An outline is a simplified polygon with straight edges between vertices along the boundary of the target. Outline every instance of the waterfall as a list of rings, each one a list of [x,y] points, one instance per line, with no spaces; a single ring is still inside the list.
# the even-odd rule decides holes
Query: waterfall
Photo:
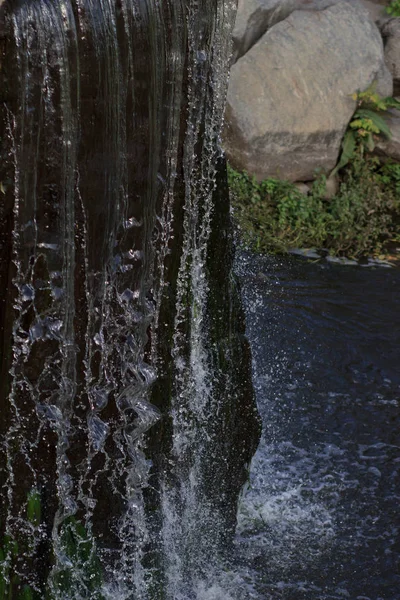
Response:
[[[158,600],[196,597],[196,587],[222,554],[234,527],[237,497],[257,441],[258,425],[249,378],[249,359],[231,267],[228,203],[219,140],[225,99],[231,31],[235,9],[234,0],[9,0],[0,5],[0,135],[2,142],[0,176],[0,359],[1,369],[0,478],[2,489],[0,508],[0,598]]]

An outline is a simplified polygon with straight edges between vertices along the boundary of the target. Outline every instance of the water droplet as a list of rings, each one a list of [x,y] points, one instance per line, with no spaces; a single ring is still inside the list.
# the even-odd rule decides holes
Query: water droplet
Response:
[[[94,335],[93,338],[94,343],[100,347],[103,347],[104,343],[104,338],[103,333],[98,333]]]
[[[130,217],[132,218],[126,220],[125,223],[125,228],[128,229],[134,227],[141,227],[142,225],[142,221],[139,221],[133,217]]]
[[[92,406],[94,409],[99,411],[103,409],[107,405],[108,401],[108,393],[103,389],[94,389],[90,396],[90,402]]]
[[[44,333],[43,324],[39,321],[32,325],[29,331],[29,335],[32,342],[34,342],[42,338]]]
[[[201,50],[197,52],[197,58],[198,62],[203,63],[206,61],[207,61],[207,53],[203,50]]]
[[[20,290],[21,296],[22,301],[27,302],[27,301],[31,301],[34,299],[35,295],[35,291],[32,285],[27,284],[22,286]]]
[[[95,450],[98,451],[103,447],[109,433],[109,426],[104,422],[95,414],[91,413],[87,419],[89,431],[91,442]]]
[[[127,303],[131,302],[135,299],[139,298],[140,294],[141,293],[137,290],[133,291],[129,289],[126,289],[119,297],[122,302]]]

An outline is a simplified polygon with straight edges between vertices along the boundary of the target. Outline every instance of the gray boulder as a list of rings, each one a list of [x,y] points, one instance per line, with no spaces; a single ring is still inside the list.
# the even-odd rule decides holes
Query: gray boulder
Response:
[[[391,18],[382,26],[381,31],[384,40],[385,52],[385,62],[393,78],[394,94],[396,95],[400,95],[400,18]]]
[[[295,8],[297,0],[239,0],[236,20],[233,35],[233,58],[234,62],[248,51],[264,34],[267,30],[275,24],[285,19]]]
[[[229,159],[234,167],[248,171],[260,180],[269,176],[283,177],[295,181],[307,181],[313,179],[316,167],[330,171],[336,163],[342,138],[355,108],[355,102],[351,96],[355,91],[366,89],[375,79],[380,83],[380,92],[384,95],[391,95],[391,78],[384,64],[383,45],[380,33],[366,11],[343,1],[322,11],[296,11],[285,20],[272,27],[232,68],[227,103],[224,145]]]
[[[235,62],[249,50],[272,26],[285,19],[296,10],[323,10],[341,1],[345,1],[355,5],[362,6],[367,9],[373,21],[378,21],[384,17],[384,10],[381,4],[368,0],[239,0],[238,5],[237,17],[233,33],[233,62]]]
[[[392,109],[384,118],[391,131],[392,135],[390,139],[382,137],[377,141],[375,151],[379,156],[400,162],[400,111],[398,110]]]

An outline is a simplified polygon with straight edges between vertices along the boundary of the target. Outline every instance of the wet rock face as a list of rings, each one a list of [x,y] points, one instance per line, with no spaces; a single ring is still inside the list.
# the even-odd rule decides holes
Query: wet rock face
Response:
[[[200,442],[205,466],[195,469],[199,477],[197,504],[204,498],[214,501],[220,527],[233,531],[237,495],[259,435],[251,388],[249,359],[238,301],[231,277],[228,202],[223,173],[217,175],[218,137],[223,110],[230,33],[225,26],[233,16],[230,2],[167,1],[160,4],[140,0],[40,2],[9,0],[1,4],[0,69],[0,136],[2,141],[0,172],[0,358],[1,362],[0,431],[5,450],[1,455],[1,483],[10,491],[1,504],[1,523],[16,540],[23,536],[31,551],[15,558],[23,582],[44,590],[51,562],[54,585],[62,568],[63,526],[71,515],[89,528],[105,556],[103,568],[110,578],[116,567],[112,559],[116,552],[124,554],[119,585],[144,586],[137,574],[144,543],[149,544],[152,532],[146,534],[148,507],[160,516],[161,484],[169,476],[182,484],[199,460],[189,440]],[[39,490],[43,509],[41,531],[19,525],[31,489]],[[200,412],[194,377],[207,394],[207,411]],[[146,500],[142,492],[151,477],[155,494]],[[77,591],[83,584],[76,572],[68,579]],[[185,413],[184,423],[173,416]],[[203,367],[196,370],[197,355]]]

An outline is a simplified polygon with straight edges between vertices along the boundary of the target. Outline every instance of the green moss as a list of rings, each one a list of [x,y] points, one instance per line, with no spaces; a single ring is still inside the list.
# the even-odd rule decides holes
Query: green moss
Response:
[[[19,599],[17,600],[34,600],[34,595],[32,590],[29,586],[25,585],[19,595]]]

